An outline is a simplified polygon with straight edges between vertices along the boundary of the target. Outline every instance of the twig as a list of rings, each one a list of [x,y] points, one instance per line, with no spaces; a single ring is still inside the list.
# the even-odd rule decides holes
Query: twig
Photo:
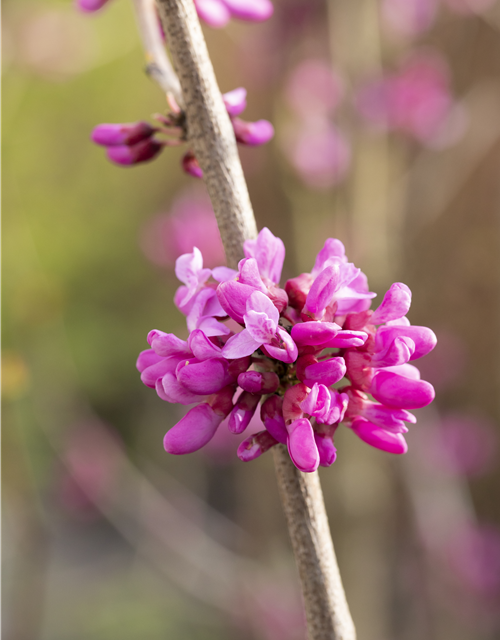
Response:
[[[167,55],[164,44],[162,40],[155,0],[133,0],[135,9],[138,26],[142,41],[146,59],[146,72],[160,87],[168,97],[173,97],[178,106],[183,106],[183,100],[181,88],[178,78]]]
[[[331,537],[318,473],[303,473],[295,467],[284,445],[277,445],[273,450],[279,488],[301,581],[310,640],[355,640],[356,634],[345,595]]]
[[[237,151],[233,130],[225,109],[192,0],[157,0],[173,60],[181,85],[184,98],[188,136],[204,174],[221,234],[229,266],[236,266],[238,259],[243,258],[242,241],[256,236],[256,225]],[[285,448],[280,445],[275,454],[278,482],[302,584],[310,640],[355,640],[355,631],[346,601],[334,553],[318,475],[301,473],[294,467]]]
[[[242,247],[244,240],[253,238],[258,234],[252,208],[238,153],[233,129],[220,93],[201,29],[192,0],[158,0],[159,10],[167,36],[173,60],[180,82],[184,99],[188,139],[203,172],[218,224],[229,267],[236,267],[239,260],[244,257]]]

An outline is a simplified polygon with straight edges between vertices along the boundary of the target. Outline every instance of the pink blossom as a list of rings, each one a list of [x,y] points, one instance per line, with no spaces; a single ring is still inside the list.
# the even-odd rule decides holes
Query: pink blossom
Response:
[[[252,22],[260,22],[268,19],[273,15],[274,8],[270,0],[195,0],[195,7],[200,18],[210,26],[214,28],[220,28],[225,26],[231,18]],[[95,12],[102,8],[109,0],[76,0],[76,5],[79,10],[86,12]]]
[[[88,12],[89,13],[97,11],[103,7],[109,0],[76,0],[75,4],[78,9],[84,12]]]
[[[90,137],[95,143],[106,147],[108,157],[112,162],[124,166],[134,165],[153,159],[167,146],[180,146],[186,141],[186,133],[183,115],[178,107],[173,107],[173,111],[166,116],[159,114],[154,116],[157,121],[157,126],[153,127],[149,123],[141,121],[135,123],[111,124],[96,125]],[[258,146],[266,143],[274,137],[274,129],[271,123],[266,120],[247,122],[238,117],[246,107],[246,90],[240,87],[222,96],[232,123],[237,143],[249,146]],[[187,149],[181,160],[182,169],[194,178],[203,178],[203,172],[192,149]],[[231,4],[235,7],[247,3],[261,6],[269,0],[231,0]],[[221,0],[209,0],[202,0],[212,6],[223,6]],[[224,4],[229,4],[229,0],[224,0]]]
[[[382,17],[385,23],[396,32],[407,37],[415,37],[429,30],[434,24],[439,4],[439,0],[383,0],[381,7],[382,11]]]
[[[199,17],[203,19],[208,25],[214,28],[220,28],[225,26],[229,21],[232,18],[253,22],[259,22],[267,20],[273,13],[274,9],[270,0],[195,0],[195,4]]]
[[[240,443],[237,454],[242,461],[255,460],[276,444],[286,444],[293,463],[304,472],[314,472],[319,465],[330,466],[337,457],[334,434],[342,422],[366,443],[389,453],[402,454],[408,449],[404,437],[408,424],[417,421],[408,410],[425,406],[434,398],[434,389],[410,362],[432,351],[437,339],[430,329],[411,325],[406,317],[411,301],[411,291],[402,283],[393,284],[376,310],[369,310],[371,297],[366,278],[347,258],[341,241],[329,238],[317,257],[311,271],[288,281],[282,290],[279,283],[285,253],[283,243],[265,228],[255,240],[245,242],[245,256],[235,271],[224,267],[205,269],[198,249],[177,259],[176,274],[183,283],[174,297],[178,308],[186,315],[190,335],[187,341],[154,329],[147,337],[151,348],[140,354],[137,363],[143,383],[155,389],[161,400],[195,406],[165,435],[164,448],[174,454],[190,453],[207,445],[225,420],[230,434],[244,434],[259,409],[263,426]],[[226,324],[226,313],[233,325]],[[332,387],[341,383],[341,391]]]
[[[453,132],[448,130],[455,125],[454,101],[450,91],[448,73],[445,62],[436,54],[417,52],[405,61],[398,72],[367,83],[358,91],[357,106],[360,113],[372,126],[378,129],[400,131],[427,145],[436,145],[436,139],[443,138],[443,145],[447,137],[453,142]]]
[[[301,62],[293,70],[288,79],[285,89],[285,94],[288,104],[298,116],[305,120],[313,119],[327,116],[332,113],[339,104],[343,94],[343,88],[341,79],[328,61],[322,59],[312,58]]]
[[[333,124],[329,120],[319,117],[313,121],[306,121],[295,126],[293,131],[289,132],[285,145],[285,151],[292,165],[305,183],[312,188],[327,189],[341,182],[347,174],[351,160],[351,151],[349,142],[342,132]]]
[[[156,216],[146,224],[141,237],[141,246],[146,256],[154,263],[160,266],[173,266],[180,255],[192,252],[194,247],[198,247],[204,257],[204,264],[211,268],[223,262],[225,258],[222,243],[210,200],[204,190],[189,188],[176,197],[172,204],[168,213]]]

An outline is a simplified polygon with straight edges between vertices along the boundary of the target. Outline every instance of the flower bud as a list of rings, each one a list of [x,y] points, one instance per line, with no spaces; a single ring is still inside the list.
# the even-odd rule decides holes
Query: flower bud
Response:
[[[247,105],[246,100],[247,92],[245,88],[241,87],[224,94],[222,97],[229,116],[233,117],[241,114],[245,109]]]
[[[320,461],[319,464],[323,467],[329,467],[335,462],[337,455],[337,451],[334,445],[332,437],[329,433],[320,433],[315,430],[314,435],[315,442],[317,447]]]
[[[274,135],[274,129],[271,123],[266,120],[261,120],[254,122],[247,122],[235,117],[232,121],[236,139],[239,143],[250,146],[258,146],[266,143],[272,139]]]
[[[417,409],[428,405],[435,398],[435,392],[433,386],[428,382],[421,380],[415,380],[390,372],[380,370],[375,375],[370,386],[369,391],[376,400],[389,407],[404,409]]]
[[[190,359],[182,359],[179,363],[176,369],[177,380],[186,388],[192,392],[201,395],[206,395],[216,393],[232,381],[227,372],[227,364],[225,360],[219,359],[211,359],[199,362],[195,357]]]
[[[231,412],[228,425],[229,431],[235,434],[240,434],[246,429],[255,412],[260,400],[260,395],[249,393],[244,391],[240,396],[237,402]]]
[[[395,454],[403,454],[407,452],[408,446],[402,434],[388,431],[362,418],[356,418],[352,423],[351,428],[361,440],[374,447],[387,452]]]
[[[223,419],[223,416],[217,414],[211,406],[207,403],[203,403],[193,408],[177,423],[166,434],[163,441],[165,450],[169,453],[176,455],[181,455],[191,453],[200,449],[208,443],[213,437],[216,431]]]
[[[280,382],[278,376],[273,372],[267,372],[263,373],[255,371],[248,371],[240,374],[238,377],[238,384],[244,391],[248,391],[250,393],[257,393],[264,394],[273,393],[278,389]]]
[[[75,4],[76,4],[77,8],[84,12],[88,12],[88,13],[97,11],[105,5],[108,0],[76,0]]]
[[[118,124],[101,124],[95,127],[90,137],[94,143],[104,146],[134,145],[149,138],[155,133],[156,129],[152,127],[149,123],[142,121],[134,123]]]
[[[183,170],[188,174],[196,178],[203,178],[203,172],[193,152],[189,150],[183,157],[181,161],[181,165]]]
[[[311,387],[316,383],[320,383],[328,387],[342,379],[346,371],[345,363],[343,357],[335,357],[319,362],[313,357],[309,355],[300,357],[297,362],[297,376],[306,386]]]
[[[287,428],[288,434],[288,450],[291,458],[295,466],[300,470],[304,472],[312,472],[317,470],[320,460],[318,449],[315,441],[314,434],[311,424],[308,419],[302,418],[291,423]]]
[[[152,137],[132,145],[123,145],[111,146],[107,148],[107,157],[113,162],[124,166],[128,166],[137,164],[151,160],[157,156],[163,149],[163,145]]]
[[[239,459],[245,462],[253,460],[257,458],[279,442],[267,431],[265,430],[251,436],[242,442],[239,446],[237,452]]]
[[[274,9],[270,0],[255,0],[243,2],[240,0],[224,0],[224,2],[233,17],[247,21],[258,22],[266,20],[273,14]]]
[[[280,396],[274,395],[268,398],[261,406],[261,419],[269,433],[279,442],[283,444],[287,443],[288,436],[282,412],[283,400]]]

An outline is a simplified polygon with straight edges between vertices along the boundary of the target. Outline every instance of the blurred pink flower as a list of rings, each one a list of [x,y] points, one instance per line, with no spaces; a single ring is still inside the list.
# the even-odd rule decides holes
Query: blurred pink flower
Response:
[[[394,31],[406,37],[415,37],[425,32],[433,26],[437,12],[439,0],[383,0],[381,7],[383,21]]]
[[[62,504],[67,510],[81,517],[92,518],[97,514],[99,504],[108,497],[116,485],[120,459],[123,454],[121,441],[118,435],[107,426],[97,421],[89,421],[77,425],[70,431],[65,443],[62,459],[64,466],[63,473],[58,486],[59,497]]]
[[[140,241],[140,245],[147,258],[157,265],[164,267],[173,267],[177,258],[183,254],[192,252],[195,246],[199,248],[203,255],[205,264],[209,269],[225,262],[225,256],[217,225],[209,197],[203,188],[190,187],[178,195],[172,204],[169,214],[161,214],[148,221],[143,230]]]
[[[326,189],[336,185],[343,180],[349,169],[351,157],[351,149],[348,141],[341,131],[327,119],[319,117],[312,121],[304,122],[292,130],[284,141],[285,152],[289,160],[305,183],[312,188],[321,189]]]
[[[448,69],[444,59],[432,52],[416,52],[405,61],[398,72],[366,83],[359,91],[357,97],[357,108],[361,115],[376,129],[400,131],[430,146],[434,146],[443,138],[448,138],[451,143],[463,130],[463,123],[459,122],[460,118],[455,118],[455,103],[450,91]],[[457,131],[450,130],[450,124],[456,125]]]
[[[453,473],[473,476],[487,471],[492,465],[496,457],[498,441],[494,425],[480,417],[470,417],[457,414],[450,414],[441,420],[431,456],[442,469]]]
[[[448,556],[451,567],[467,588],[484,596],[496,597],[500,595],[500,532],[497,528],[486,525],[475,525],[471,524],[460,529],[456,532],[448,547]]]
[[[328,62],[322,59],[313,58],[302,62],[296,66],[289,76],[285,89],[285,95],[290,108],[300,117],[307,119],[319,116],[325,116],[333,112],[338,105],[343,95],[343,88],[341,79]]]
[[[319,58],[312,58],[297,65],[290,74],[285,89],[285,97],[295,116],[294,120],[282,134],[282,147],[288,159],[302,179],[309,187],[317,189],[327,189],[339,183],[346,175],[351,161],[351,149],[347,139],[331,120],[343,96],[343,85],[340,77],[327,61]]]

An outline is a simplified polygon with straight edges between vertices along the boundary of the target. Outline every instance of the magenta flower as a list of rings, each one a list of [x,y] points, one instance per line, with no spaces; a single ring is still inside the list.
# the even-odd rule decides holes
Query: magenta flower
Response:
[[[261,22],[270,18],[274,12],[274,8],[270,0],[195,0],[195,7],[200,18],[210,26],[214,28],[219,28],[223,27],[233,18],[251,22]],[[95,12],[102,8],[109,0],[76,0],[75,4],[77,8],[84,12]]]
[[[109,0],[76,0],[75,4],[78,9],[82,11],[87,13],[91,13],[97,11],[103,7]]]
[[[210,26],[214,28],[220,28],[225,26],[231,18],[236,18],[244,21],[257,22],[265,21],[272,16],[274,9],[270,0],[195,0],[195,7],[200,18]]]
[[[295,465],[306,473],[334,463],[337,454],[333,436],[342,422],[365,442],[384,451],[399,454],[406,452],[406,423],[415,423],[415,417],[407,410],[428,405],[435,395],[432,386],[423,380],[411,362],[431,352],[437,340],[430,329],[411,325],[406,317],[411,301],[411,291],[402,283],[393,284],[376,310],[368,310],[374,294],[369,292],[366,277],[347,258],[341,241],[328,239],[316,259],[313,269],[287,282],[282,290],[279,285],[285,254],[283,242],[264,228],[255,239],[244,243],[245,258],[238,264],[238,271],[222,267],[206,269],[198,249],[177,259],[176,273],[181,282],[174,301],[186,316],[190,334],[187,341],[156,330],[148,334],[149,349],[141,353],[137,362],[142,381],[166,401],[195,406],[165,435],[164,446],[169,453],[180,454],[195,452],[210,441],[226,418],[229,433],[243,434],[259,409],[264,428],[246,438],[238,447],[238,456],[245,461],[253,460],[278,443],[285,444]],[[234,333],[225,322],[229,319],[242,328]]]
[[[185,122],[179,109],[166,117],[158,113],[155,117],[158,123],[155,127],[144,121],[125,124],[101,124],[96,126],[91,135],[92,141],[107,148],[107,155],[112,162],[124,166],[134,165],[154,159],[167,146],[181,146],[186,140]],[[233,126],[237,143],[249,146],[258,146],[266,143],[274,137],[274,129],[271,123],[265,120],[247,122],[238,117],[246,107],[246,89],[238,88],[222,96]],[[181,159],[182,170],[193,177],[202,178],[203,172],[193,151],[188,149]]]

